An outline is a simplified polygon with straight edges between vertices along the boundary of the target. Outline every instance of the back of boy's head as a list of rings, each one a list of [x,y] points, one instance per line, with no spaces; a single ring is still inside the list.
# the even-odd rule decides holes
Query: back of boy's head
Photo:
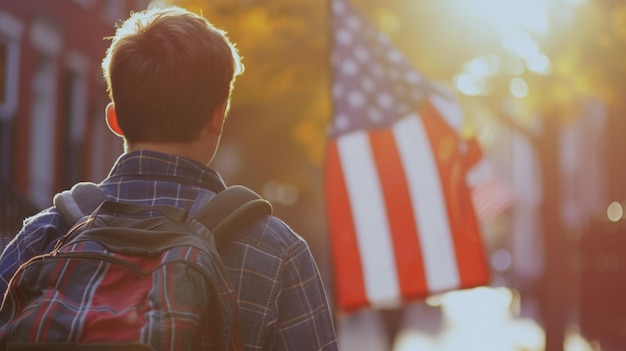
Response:
[[[206,126],[215,108],[229,99],[235,77],[244,70],[235,48],[222,31],[216,28],[204,18],[178,7],[149,10],[135,13],[119,26],[103,61],[102,66],[110,99],[115,105],[118,122],[128,142],[185,142],[195,140],[202,128]]]

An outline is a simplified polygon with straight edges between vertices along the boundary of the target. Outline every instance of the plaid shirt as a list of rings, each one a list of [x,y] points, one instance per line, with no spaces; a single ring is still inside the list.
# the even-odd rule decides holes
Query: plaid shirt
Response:
[[[267,220],[260,220],[245,227],[218,249],[229,272],[239,299],[244,349],[249,350],[338,350],[331,314],[319,273],[308,246],[302,238],[276,217],[272,217]],[[208,196],[223,189],[225,185],[218,174],[200,163],[181,157],[142,150],[122,155],[100,186],[111,199],[122,202],[150,205],[167,205],[190,209],[197,198]],[[38,254],[49,252],[53,247],[57,239],[69,229],[55,209],[50,208],[26,220],[22,229],[0,256],[0,292],[4,295],[10,278],[19,266]]]

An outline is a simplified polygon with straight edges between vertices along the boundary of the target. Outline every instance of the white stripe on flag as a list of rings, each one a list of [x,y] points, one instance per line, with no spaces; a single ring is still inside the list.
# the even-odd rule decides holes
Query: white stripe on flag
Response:
[[[452,240],[443,191],[438,171],[438,166],[434,158],[435,153],[431,149],[427,133],[419,116],[414,114],[397,122],[393,127],[393,131],[406,176],[417,226],[419,239],[421,244],[427,285],[430,291],[437,292],[459,286],[459,277],[454,246]]]
[[[397,304],[400,294],[393,249],[384,199],[380,186],[380,182],[377,169],[371,151],[368,134],[364,132],[355,132],[337,138],[337,145],[353,216],[363,271],[366,294],[370,302],[380,307],[390,304]]]

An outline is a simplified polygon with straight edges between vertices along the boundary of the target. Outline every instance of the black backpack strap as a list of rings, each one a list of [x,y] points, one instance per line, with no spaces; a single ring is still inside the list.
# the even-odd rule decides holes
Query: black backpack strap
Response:
[[[238,185],[227,187],[224,191],[219,192],[195,212],[192,216],[210,229],[218,242],[225,240],[227,235],[234,232],[253,220],[257,219],[264,215],[272,215],[273,210],[271,204],[249,188]]]
[[[90,214],[108,199],[106,195],[95,183],[87,182],[81,182],[74,185],[70,190],[66,190],[55,195],[53,199],[53,204],[59,212],[66,223],[72,226],[82,218]]]
[[[219,192],[192,214],[194,218],[198,220],[211,230],[218,241],[229,233],[236,231],[249,222],[265,215],[272,215],[273,211],[271,204],[249,188],[238,185],[228,187],[224,190]],[[95,183],[87,182],[81,182],[73,186],[70,190],[66,190],[54,196],[53,203],[66,222],[71,226],[85,216],[89,215],[108,199],[105,193]]]

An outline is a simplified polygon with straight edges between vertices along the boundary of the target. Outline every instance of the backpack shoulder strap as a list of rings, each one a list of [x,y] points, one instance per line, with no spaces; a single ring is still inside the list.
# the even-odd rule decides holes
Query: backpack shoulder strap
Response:
[[[249,188],[238,185],[228,187],[224,190],[218,193],[195,212],[192,217],[198,220],[210,229],[218,242],[225,239],[227,235],[234,232],[242,227],[246,224],[264,215],[272,215],[273,211],[271,204]]]
[[[53,204],[59,212],[64,220],[71,226],[78,222],[81,218],[90,214],[104,202],[108,199],[106,195],[95,183],[87,182],[81,182],[74,185],[70,190],[66,190],[55,195],[53,199]]]
[[[223,240],[228,233],[234,232],[253,220],[265,215],[272,215],[273,209],[269,202],[247,187],[237,185],[228,187],[214,196],[191,215],[211,230],[217,241]],[[108,199],[106,195],[95,183],[87,182],[81,182],[73,186],[70,190],[66,190],[54,196],[53,203],[65,221],[71,226],[85,216],[90,214]]]

